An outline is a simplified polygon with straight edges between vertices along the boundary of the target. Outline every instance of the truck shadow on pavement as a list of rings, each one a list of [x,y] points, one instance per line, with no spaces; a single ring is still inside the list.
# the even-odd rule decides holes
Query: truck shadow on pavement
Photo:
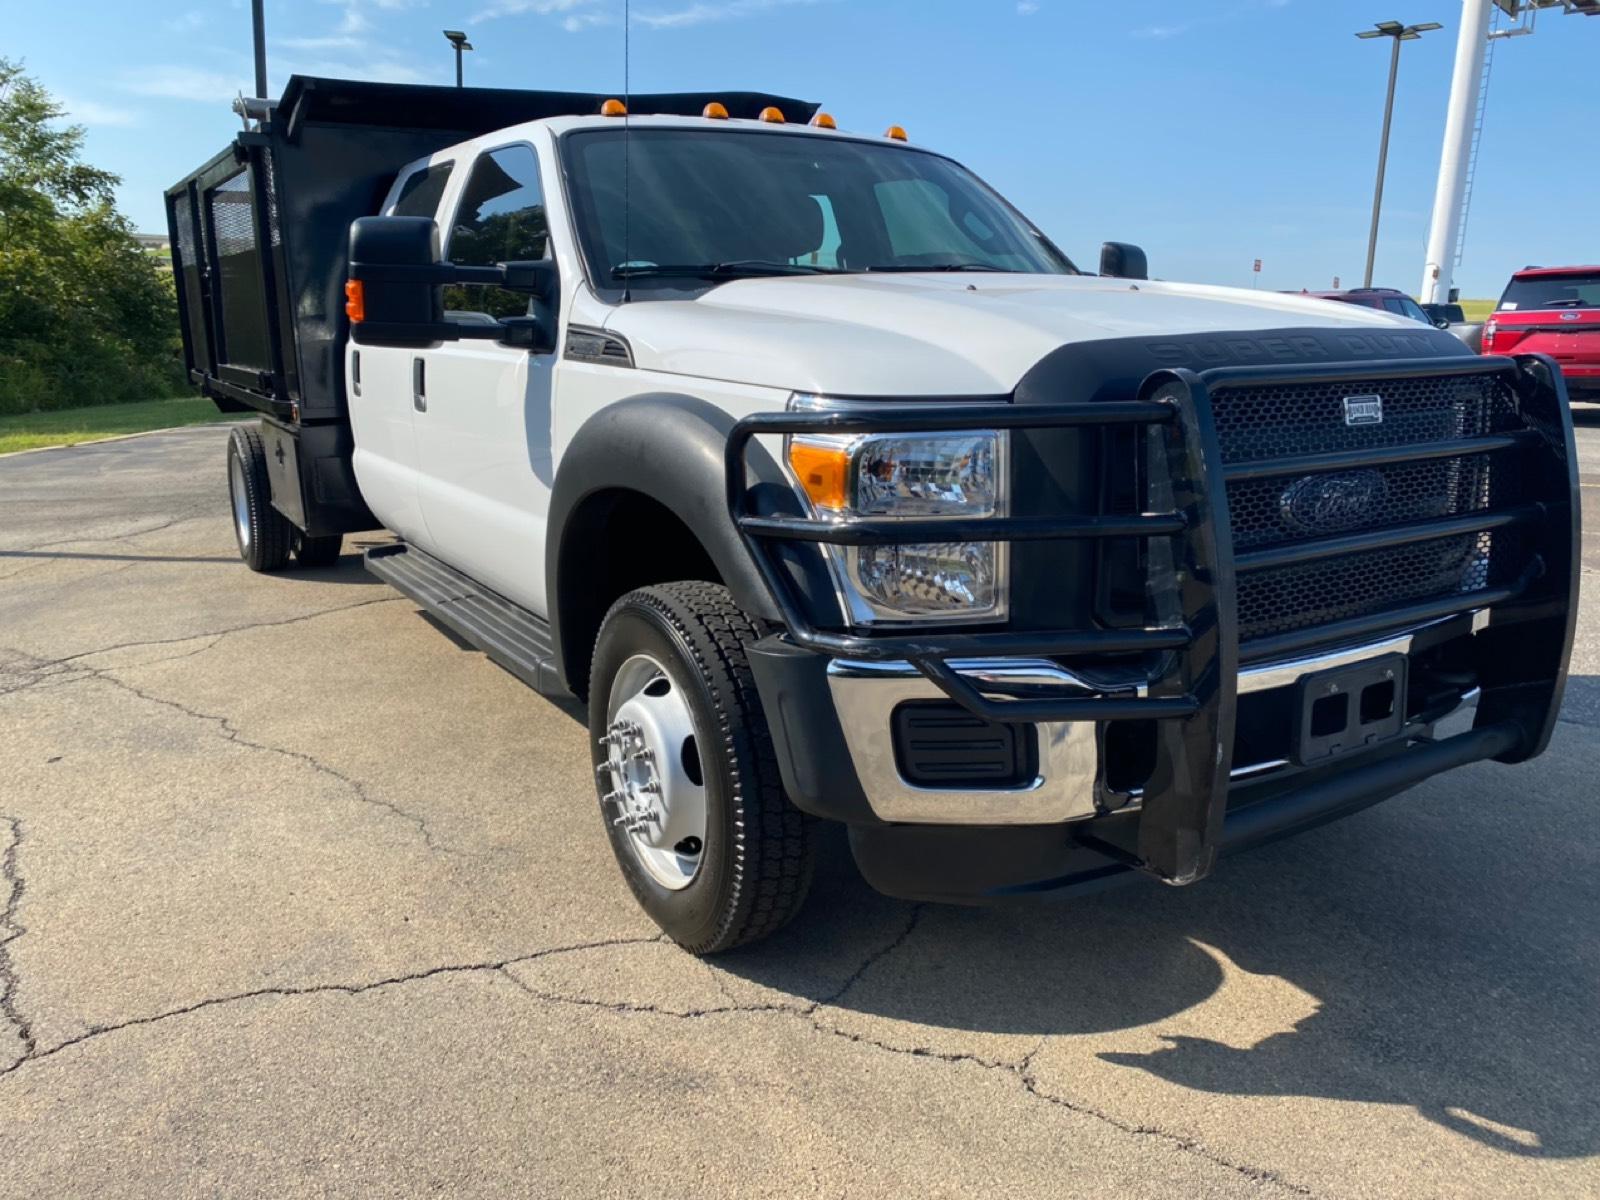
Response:
[[[1089,1073],[1102,1063],[1140,1071],[1185,1088],[1225,1095],[1307,1097],[1402,1106],[1483,1145],[1519,1156],[1565,1158],[1600,1152],[1600,1057],[1596,1051],[1600,879],[1591,838],[1593,795],[1575,795],[1575,756],[1592,757],[1597,721],[1591,716],[1564,722],[1549,755],[1521,769],[1489,765],[1440,779],[1350,819],[1223,863],[1213,878],[1190,890],[1142,882],[1094,896],[997,910],[918,906],[882,899],[855,876],[842,840],[830,836],[812,901],[793,927],[765,944],[714,961],[720,970],[839,1009],[934,1028],[895,1032],[892,1038],[962,1043],[959,1031],[1064,1040]],[[1593,712],[1600,679],[1573,678],[1570,698]],[[863,921],[892,949],[863,967]]]

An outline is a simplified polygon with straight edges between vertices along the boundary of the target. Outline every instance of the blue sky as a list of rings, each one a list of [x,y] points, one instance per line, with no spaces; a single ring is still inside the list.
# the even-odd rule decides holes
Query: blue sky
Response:
[[[895,121],[916,141],[958,157],[1004,191],[1081,264],[1093,266],[1101,239],[1141,243],[1157,276],[1248,286],[1252,259],[1262,257],[1264,289],[1360,283],[1389,47],[1352,36],[1376,20],[1440,21],[1446,28],[1404,46],[1376,282],[1418,288],[1460,9],[1457,0],[632,0],[632,81],[636,90],[760,88],[822,101],[844,128],[875,133]],[[142,229],[161,228],[160,192],[219,148],[238,126],[227,100],[251,78],[246,0],[0,0],[5,35],[0,52],[23,60],[89,130],[90,159],[122,174],[121,205]],[[1466,296],[1497,296],[1509,271],[1524,264],[1600,260],[1594,198],[1600,190],[1600,131],[1585,96],[1600,58],[1600,18],[1545,14],[1536,35],[1499,44],[1460,284]],[[451,82],[453,66],[442,28],[466,28],[478,49],[467,57],[469,84],[621,91],[623,0],[268,0],[269,58],[275,94],[290,71],[422,82]]]

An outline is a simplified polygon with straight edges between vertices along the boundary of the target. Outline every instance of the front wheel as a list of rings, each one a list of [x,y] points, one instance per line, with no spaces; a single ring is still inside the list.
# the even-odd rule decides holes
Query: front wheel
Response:
[[[814,822],[787,801],[744,648],[762,634],[721,585],[680,581],[631,592],[611,607],[598,636],[591,675],[589,722],[601,808],[614,854],[638,902],[659,926],[685,949],[697,954],[714,953],[766,937],[787,922],[802,905],[812,877]]]

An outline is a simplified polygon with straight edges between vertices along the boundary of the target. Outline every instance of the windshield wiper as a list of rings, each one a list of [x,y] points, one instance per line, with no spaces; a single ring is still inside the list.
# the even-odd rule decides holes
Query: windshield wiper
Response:
[[[1013,269],[981,263],[946,263],[927,265],[893,264],[870,265],[861,269],[869,273],[972,272],[995,273],[1020,273]]]
[[[633,266],[620,265],[612,268],[610,274],[615,279],[665,278],[701,278],[708,279],[840,273],[836,268],[807,264],[795,264],[754,259],[700,264],[641,264]]]
[[[1556,299],[1545,302],[1541,307],[1548,308],[1571,307],[1589,307],[1588,302],[1581,298],[1568,298],[1566,299]]]

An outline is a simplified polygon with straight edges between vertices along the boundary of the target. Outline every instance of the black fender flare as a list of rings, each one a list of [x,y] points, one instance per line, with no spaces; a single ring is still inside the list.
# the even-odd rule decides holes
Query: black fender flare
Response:
[[[595,546],[571,520],[591,496],[614,489],[640,493],[670,510],[700,542],[734,600],[743,610],[766,621],[781,622],[781,617],[728,511],[724,451],[736,417],[700,398],[674,393],[646,393],[607,405],[586,419],[560,457],[553,486],[547,522],[545,577],[555,663],[561,677],[576,694],[584,694],[593,634],[603,613],[594,613],[597,598],[569,584],[587,575],[584,564],[591,555],[618,552],[616,547]],[[754,443],[748,453],[750,477],[778,507],[799,506],[775,461]],[[597,601],[608,606],[614,597]]]

